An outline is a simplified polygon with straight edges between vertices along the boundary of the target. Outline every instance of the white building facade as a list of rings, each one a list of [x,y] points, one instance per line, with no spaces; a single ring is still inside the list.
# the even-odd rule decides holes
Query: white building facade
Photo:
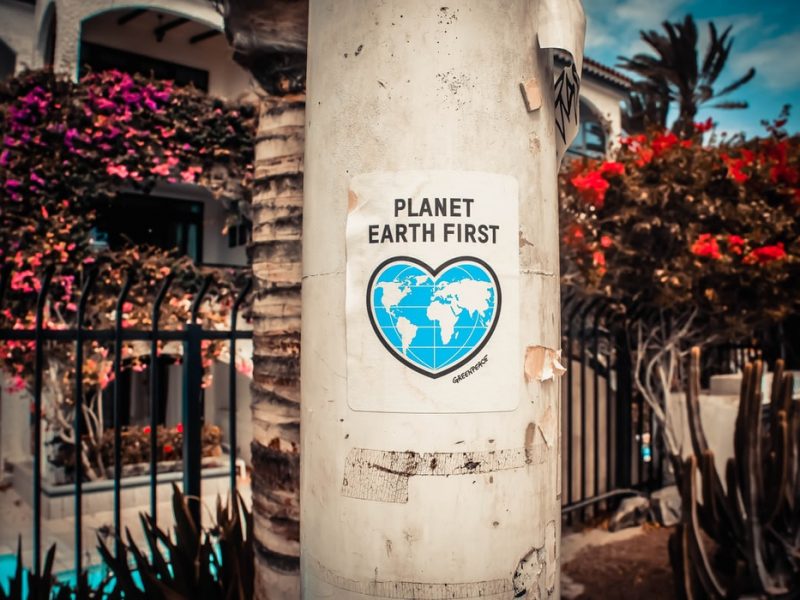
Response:
[[[208,0],[131,1],[107,0],[0,0],[0,80],[29,68],[50,67],[77,80],[86,72],[113,69],[173,80],[178,85],[191,84],[210,95],[229,100],[247,99],[253,95],[249,74],[235,63],[223,32],[222,19]],[[203,187],[185,184],[159,184],[147,195],[131,189],[122,189],[99,223],[95,243],[106,244],[123,235],[132,239],[167,248],[176,246],[202,265],[246,268],[249,227],[233,228],[227,235],[222,233],[226,218],[225,208]],[[2,458],[11,462],[30,459],[28,402],[3,390],[0,438]],[[223,429],[223,445],[227,445],[228,401],[228,365],[219,363],[212,366],[214,382],[205,392],[205,421]],[[238,455],[249,462],[251,436],[249,378],[239,374],[237,402]],[[163,414],[164,425],[172,426],[181,421],[182,366],[164,366],[165,387]],[[126,420],[131,426],[148,423],[146,373],[130,373],[126,402],[131,408]],[[239,354],[251,355],[252,345],[250,341],[239,341]]]

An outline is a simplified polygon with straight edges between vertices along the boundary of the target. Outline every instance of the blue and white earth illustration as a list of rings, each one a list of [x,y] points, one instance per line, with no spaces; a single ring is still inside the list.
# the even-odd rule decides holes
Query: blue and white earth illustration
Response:
[[[396,353],[423,371],[433,374],[441,372],[465,359],[481,344],[490,333],[496,316],[498,291],[496,281],[484,265],[468,259],[452,263],[434,276],[424,267],[404,259],[398,259],[387,265],[375,275],[370,293],[373,319],[377,332]]]

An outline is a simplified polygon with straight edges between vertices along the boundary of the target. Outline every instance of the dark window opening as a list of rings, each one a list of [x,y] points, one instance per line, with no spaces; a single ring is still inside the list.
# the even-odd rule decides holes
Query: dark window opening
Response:
[[[53,68],[55,60],[56,34],[57,24],[55,9],[54,7],[51,14],[47,32],[43,57],[45,68]]]
[[[607,136],[604,125],[600,121],[591,109],[581,101],[580,110],[580,127],[575,139],[567,152],[581,156],[595,157],[599,158],[605,155],[607,148]]]
[[[1,40],[0,41],[0,81],[12,76],[14,74],[16,65],[16,53]]]
[[[207,92],[209,83],[209,71],[195,68],[123,50],[83,41],[80,50],[80,67],[79,76],[83,76],[89,71],[98,72],[115,69],[132,75],[137,74],[162,80],[170,80],[180,87],[193,84],[195,88]]]
[[[176,249],[182,254],[189,256],[197,263],[202,263],[203,203],[156,196],[130,193],[119,193],[117,197],[99,202],[96,206],[97,216],[93,242],[95,246],[119,249],[130,243],[137,244],[146,244],[167,250]]]
[[[228,232],[228,247],[232,248],[248,244],[250,240],[252,224],[249,220],[244,220],[243,222],[229,227]]]

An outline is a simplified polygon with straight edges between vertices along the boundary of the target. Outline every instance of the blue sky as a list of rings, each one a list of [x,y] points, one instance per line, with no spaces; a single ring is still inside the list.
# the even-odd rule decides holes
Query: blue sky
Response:
[[[745,73],[751,65],[757,69],[756,78],[725,99],[747,101],[751,105],[745,110],[701,110],[699,121],[710,116],[720,124],[718,130],[732,132],[743,131],[749,135],[762,133],[759,120],[776,118],[783,104],[792,104],[792,115],[787,128],[792,132],[800,132],[800,13],[797,3],[786,0],[625,0],[584,0],[587,19],[586,55],[610,66],[616,66],[618,55],[631,56],[648,48],[639,38],[640,29],[661,29],[660,24],[665,19],[676,21],[690,12],[698,22],[701,34],[699,46],[701,57],[707,38],[707,21],[713,20],[720,31],[728,25],[733,25],[734,45],[725,70],[719,80],[719,90],[726,83]]]

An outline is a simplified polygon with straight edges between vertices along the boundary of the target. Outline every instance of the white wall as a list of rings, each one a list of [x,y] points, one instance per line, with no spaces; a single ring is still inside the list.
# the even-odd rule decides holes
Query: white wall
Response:
[[[621,133],[621,109],[620,104],[624,97],[622,93],[592,79],[587,75],[582,79],[580,92],[581,98],[589,104],[596,112],[600,116],[608,122],[610,126],[610,131],[609,140],[612,145],[617,143],[617,139]]]
[[[214,96],[231,99],[250,93],[249,75],[233,61],[231,51],[223,34],[194,44],[188,43],[191,36],[207,31],[209,26],[199,23],[188,23],[167,32],[162,42],[156,40],[153,31],[159,24],[158,15],[154,13],[147,13],[122,26],[118,25],[116,20],[127,11],[116,11],[96,16],[82,25],[82,34],[85,41],[132,52],[204,70],[209,72],[209,93]],[[160,23],[169,22],[175,17],[167,14]]]
[[[42,0],[36,5],[35,18],[34,66],[42,66],[44,59],[44,42],[46,38],[48,8],[52,5],[56,10],[57,28],[54,67],[77,77],[80,41],[82,32],[86,40],[210,71],[209,94],[231,99],[249,92],[249,75],[231,60],[232,53],[223,35],[193,45],[189,45],[188,38],[192,35],[211,28],[222,31],[222,19],[208,0],[163,0],[159,2],[151,0],[132,1],[104,0]],[[172,15],[190,18],[193,22],[169,31],[162,42],[156,42],[153,30],[157,23],[152,13],[143,15],[122,26],[117,25],[116,20],[128,11],[140,8],[147,8],[167,14],[165,20]],[[114,14],[102,14],[114,10]]]
[[[0,0],[0,39],[16,53],[16,72],[20,71],[27,66],[31,66],[33,62],[34,38],[34,6],[12,0]]]

